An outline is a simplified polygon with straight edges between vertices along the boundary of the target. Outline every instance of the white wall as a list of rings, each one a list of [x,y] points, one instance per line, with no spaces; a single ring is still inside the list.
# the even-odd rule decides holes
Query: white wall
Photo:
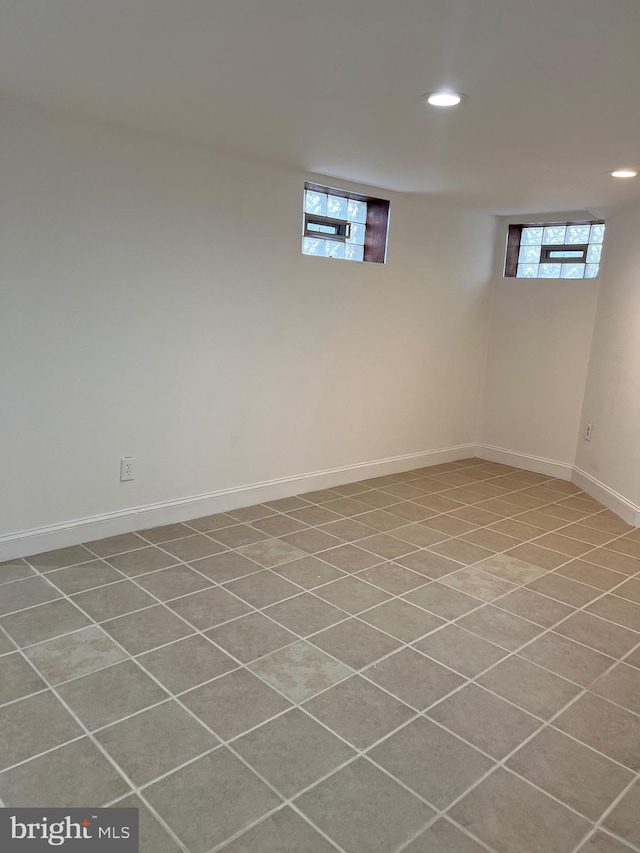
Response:
[[[636,506],[640,506],[640,240],[640,204],[618,212],[608,220],[600,294],[582,418],[593,423],[593,433],[591,442],[579,441],[576,463],[577,467]]]
[[[519,221],[511,217],[500,222],[495,276],[491,286],[491,324],[479,439],[481,444],[572,466],[575,458],[596,308],[599,280],[528,280],[503,277],[504,251],[508,223]],[[565,218],[565,214],[547,214],[530,218],[531,221],[551,221]],[[566,218],[585,218],[585,214],[574,213]]]
[[[305,174],[4,104],[0,142],[2,226],[1,260],[0,367],[2,374],[0,535],[307,472],[474,442],[487,334],[487,284],[491,274],[495,221],[491,216],[457,210],[421,197],[391,194],[391,226],[387,265],[360,264],[307,257],[300,254],[301,199]],[[119,457],[135,454],[139,471],[135,483],[119,483]]]

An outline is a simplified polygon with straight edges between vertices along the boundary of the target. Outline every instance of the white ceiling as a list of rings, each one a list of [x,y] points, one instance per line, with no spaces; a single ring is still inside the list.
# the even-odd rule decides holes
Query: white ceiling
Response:
[[[598,208],[620,205],[640,197],[640,178],[625,184],[607,176],[612,167],[640,164],[640,0],[94,0],[0,0],[0,94],[34,104],[207,144],[337,177],[395,190],[444,195],[461,204],[506,213]],[[445,85],[467,92],[470,100],[452,112],[424,108],[420,94]]]

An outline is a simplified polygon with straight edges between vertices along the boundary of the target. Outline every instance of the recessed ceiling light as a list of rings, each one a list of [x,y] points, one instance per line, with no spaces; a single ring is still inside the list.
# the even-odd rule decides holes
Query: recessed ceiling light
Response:
[[[461,93],[448,90],[440,90],[423,96],[430,105],[444,107],[449,107],[458,105],[467,97]]]
[[[637,170],[631,169],[618,169],[611,172],[611,175],[616,178],[632,178],[636,177],[638,173]]]

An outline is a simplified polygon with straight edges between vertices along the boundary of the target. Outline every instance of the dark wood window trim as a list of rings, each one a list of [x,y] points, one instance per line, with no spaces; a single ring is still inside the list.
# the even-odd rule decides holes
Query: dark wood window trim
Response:
[[[389,219],[390,201],[311,182],[305,182],[304,189],[322,193],[326,193],[343,198],[364,202],[367,204],[367,217],[365,225],[364,262],[385,263]],[[315,232],[306,236],[322,237],[322,235]],[[341,240],[341,238],[332,236],[331,239]],[[307,221],[305,217],[305,234]],[[314,221],[318,217],[313,216]]]
[[[520,249],[522,230],[527,227],[534,227],[541,228],[559,226],[582,225],[596,225],[605,224],[605,220],[574,220],[570,221],[538,222],[531,222],[509,225],[505,258],[504,277],[517,277],[518,258]],[[584,250],[585,254],[588,247],[582,244],[569,244],[565,245],[551,245],[547,247],[556,250]],[[555,263],[572,262],[583,263],[582,259],[541,259],[540,263]]]

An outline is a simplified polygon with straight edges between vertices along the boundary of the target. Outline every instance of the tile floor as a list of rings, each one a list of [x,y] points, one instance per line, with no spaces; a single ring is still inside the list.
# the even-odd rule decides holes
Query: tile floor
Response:
[[[0,564],[0,798],[7,806],[139,806],[143,853],[330,853],[482,853],[621,853],[640,850],[640,534],[567,482],[473,459],[343,486]]]

